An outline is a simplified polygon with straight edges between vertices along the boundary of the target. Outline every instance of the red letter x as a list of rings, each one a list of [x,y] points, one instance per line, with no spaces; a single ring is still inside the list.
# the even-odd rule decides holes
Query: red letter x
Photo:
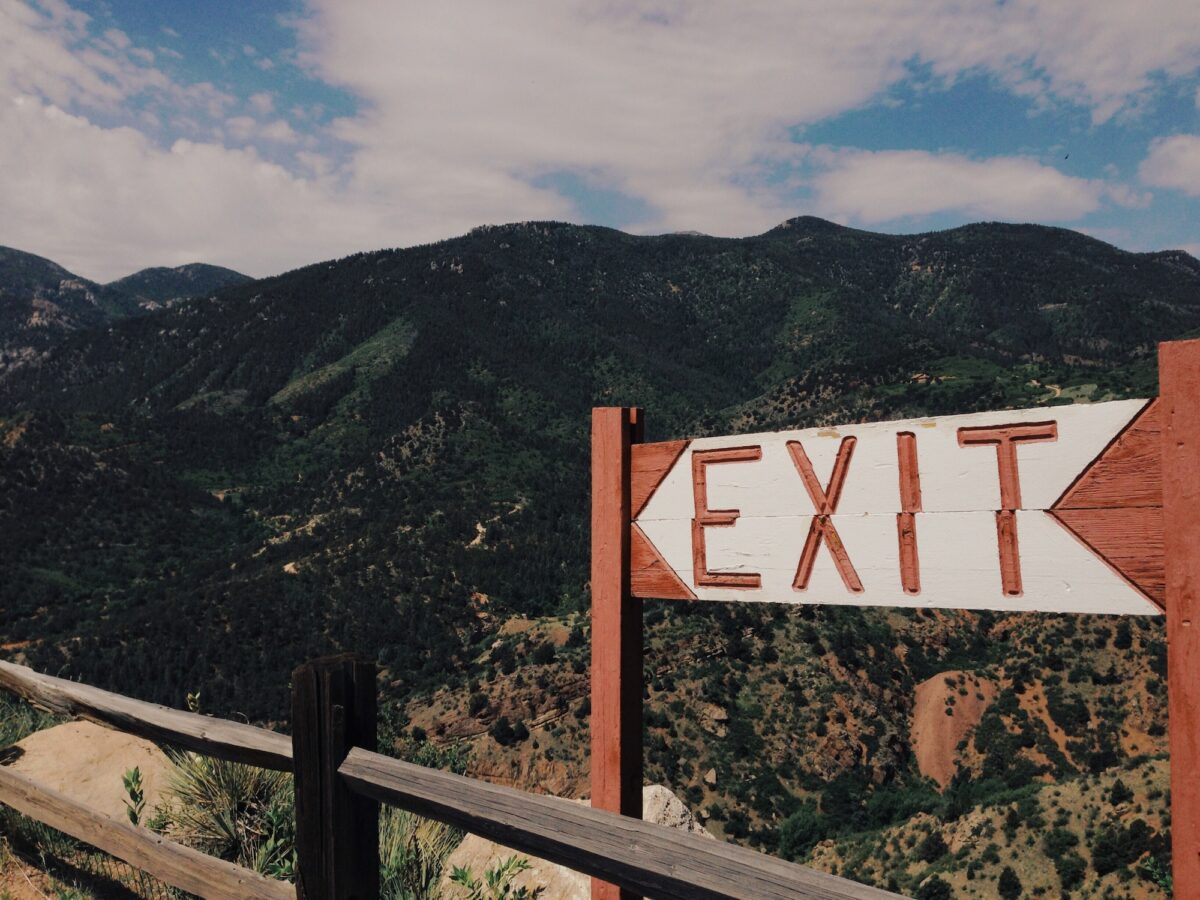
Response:
[[[787,446],[793,462],[802,479],[816,511],[811,523],[793,584],[795,590],[803,591],[807,589],[822,540],[826,542],[837,569],[847,589],[855,593],[863,592],[863,587],[831,518],[836,511],[856,442],[856,437],[847,436],[841,442],[828,486],[823,489],[800,442],[788,441]]]

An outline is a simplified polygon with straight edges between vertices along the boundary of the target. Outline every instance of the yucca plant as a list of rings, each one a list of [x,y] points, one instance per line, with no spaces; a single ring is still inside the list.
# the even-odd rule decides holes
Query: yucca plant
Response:
[[[169,777],[166,801],[159,811],[163,828],[184,844],[276,878],[291,879],[294,874],[294,791],[292,775],[185,752],[171,753],[173,767]]]
[[[386,806],[381,812],[379,832],[380,864],[380,896],[386,900],[434,900],[440,896],[438,886],[446,859],[462,839],[462,832],[435,820],[421,818],[408,811]]]

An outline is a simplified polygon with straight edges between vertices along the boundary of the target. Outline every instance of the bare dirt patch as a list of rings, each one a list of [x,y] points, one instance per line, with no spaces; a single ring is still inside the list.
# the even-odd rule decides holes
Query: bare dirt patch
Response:
[[[910,738],[920,771],[944,789],[958,769],[958,745],[979,722],[996,693],[996,686],[992,681],[957,671],[950,671],[933,676],[916,687]]]
[[[140,769],[148,813],[154,809],[166,785],[170,763],[164,752],[151,742],[88,722],[70,722],[34,733],[14,745],[15,750],[6,766],[103,814],[118,819],[126,819],[122,774],[136,767]]]

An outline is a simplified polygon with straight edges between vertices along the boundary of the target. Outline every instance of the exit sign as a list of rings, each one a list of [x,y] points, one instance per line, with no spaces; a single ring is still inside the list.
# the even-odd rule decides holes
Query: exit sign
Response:
[[[634,596],[652,598],[1154,615],[1162,612],[1164,583],[1159,404],[1135,400],[632,445],[631,449],[631,589]]]

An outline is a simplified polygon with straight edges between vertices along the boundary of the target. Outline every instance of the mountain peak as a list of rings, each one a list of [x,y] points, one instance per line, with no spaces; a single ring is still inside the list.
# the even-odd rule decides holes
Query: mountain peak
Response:
[[[846,226],[818,217],[810,215],[801,215],[786,220],[768,231],[767,234],[788,230],[802,230],[811,232],[816,231],[830,232],[851,230]]]
[[[105,285],[106,290],[120,295],[136,306],[144,308],[155,308],[171,301],[204,294],[226,287],[245,283],[253,279],[228,268],[202,263],[190,263],[175,267],[152,267],[143,269]]]

